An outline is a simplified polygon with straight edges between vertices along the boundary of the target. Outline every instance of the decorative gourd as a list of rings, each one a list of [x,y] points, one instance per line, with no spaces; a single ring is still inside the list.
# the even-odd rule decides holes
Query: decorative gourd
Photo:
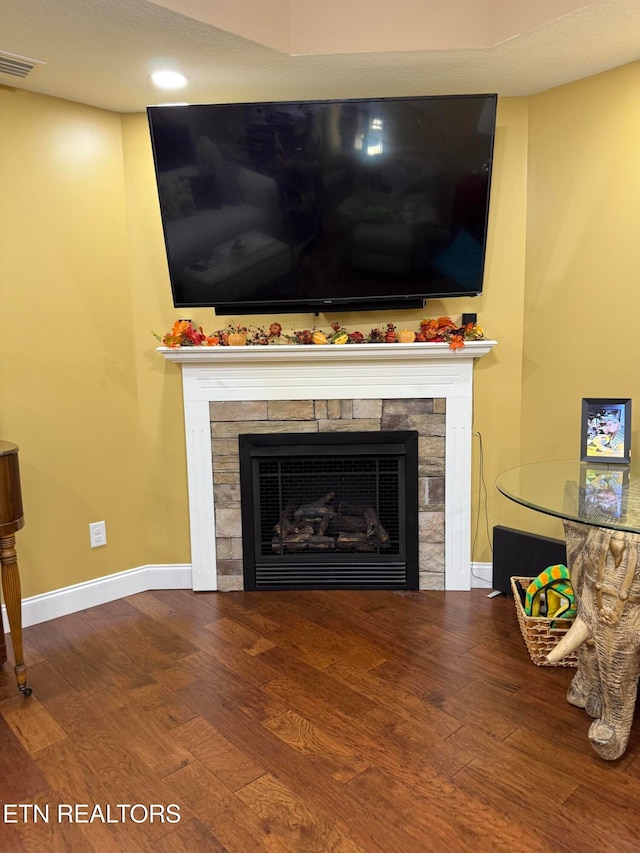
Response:
[[[415,341],[416,337],[416,332],[406,329],[399,331],[397,338],[400,343],[411,343]]]
[[[318,330],[319,331],[314,331],[312,336],[312,340],[314,344],[327,344],[328,340],[326,336],[323,332]]]
[[[244,346],[247,342],[246,335],[239,331],[229,333],[227,341],[229,346]]]
[[[342,345],[347,343],[349,338],[348,332],[342,329],[337,331],[335,335],[331,339],[331,343],[338,345]]]

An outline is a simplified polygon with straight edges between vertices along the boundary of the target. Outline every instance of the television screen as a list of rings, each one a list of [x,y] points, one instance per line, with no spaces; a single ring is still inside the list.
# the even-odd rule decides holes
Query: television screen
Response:
[[[160,206],[174,305],[178,307],[214,306],[218,314],[282,311],[322,311],[422,306],[429,297],[472,296],[482,293],[497,96],[489,94],[388,99],[164,106],[148,107]]]

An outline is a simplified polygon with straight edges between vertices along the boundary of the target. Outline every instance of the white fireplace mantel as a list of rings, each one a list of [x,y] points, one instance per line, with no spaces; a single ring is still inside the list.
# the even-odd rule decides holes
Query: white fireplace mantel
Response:
[[[452,350],[444,343],[329,345],[279,345],[236,347],[205,347],[157,348],[167,360],[180,363],[182,370],[190,523],[193,589],[197,591],[217,589],[212,459],[209,405],[210,401],[296,400],[311,399],[444,398],[446,402],[445,453],[445,589],[468,590],[471,585],[471,463],[473,391],[473,364],[476,359],[489,353],[496,344],[494,340],[468,341],[462,349]]]

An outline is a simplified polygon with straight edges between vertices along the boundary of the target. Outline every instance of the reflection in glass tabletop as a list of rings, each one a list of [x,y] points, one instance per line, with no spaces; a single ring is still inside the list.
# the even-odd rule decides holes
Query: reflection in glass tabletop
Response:
[[[508,498],[526,507],[560,518],[618,530],[640,533],[640,464],[634,460],[630,465],[584,462],[577,460],[562,460],[528,464],[508,470],[499,475],[496,482],[498,490]]]

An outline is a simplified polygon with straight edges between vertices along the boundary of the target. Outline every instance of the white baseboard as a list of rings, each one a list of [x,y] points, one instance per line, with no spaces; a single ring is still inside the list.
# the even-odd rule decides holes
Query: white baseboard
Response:
[[[27,598],[22,599],[22,624],[24,628],[115,600],[130,595],[150,590],[165,589],[192,589],[192,569],[190,564],[167,564],[165,565],[147,565]],[[6,633],[8,629],[5,605],[2,605],[2,614]]]
[[[484,588],[493,589],[493,567],[492,563],[487,563],[473,562],[471,565],[471,588]]]
[[[31,597],[22,599],[22,624],[24,628],[141,592],[165,589],[192,589],[192,568],[190,564],[160,564],[139,567]],[[473,562],[471,566],[471,588],[492,588],[492,564]],[[8,632],[6,609],[2,604],[2,616],[6,632]]]

